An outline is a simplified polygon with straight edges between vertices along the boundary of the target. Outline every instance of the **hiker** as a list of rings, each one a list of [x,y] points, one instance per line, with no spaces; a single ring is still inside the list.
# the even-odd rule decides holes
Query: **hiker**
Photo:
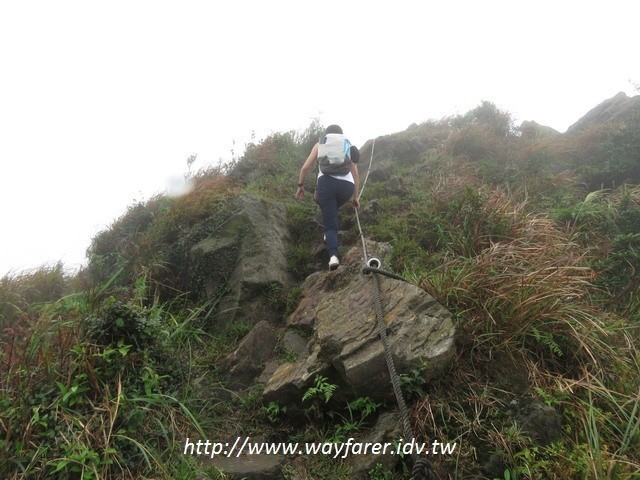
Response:
[[[338,248],[338,232],[339,226],[338,209],[350,199],[354,208],[360,208],[358,197],[359,175],[357,164],[359,160],[359,150],[351,144],[344,134],[341,127],[337,125],[330,125],[326,130],[325,135],[315,144],[300,171],[295,199],[300,200],[304,197],[304,181],[317,159],[319,164],[317,183],[314,199],[320,206],[323,217],[325,241],[330,259],[329,264],[330,271],[339,267]]]

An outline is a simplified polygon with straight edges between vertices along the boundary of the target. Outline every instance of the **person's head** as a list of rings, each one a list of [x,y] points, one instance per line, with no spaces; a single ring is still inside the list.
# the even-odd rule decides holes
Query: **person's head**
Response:
[[[342,129],[339,125],[334,124],[329,126],[326,129],[326,134],[343,134],[343,130]]]

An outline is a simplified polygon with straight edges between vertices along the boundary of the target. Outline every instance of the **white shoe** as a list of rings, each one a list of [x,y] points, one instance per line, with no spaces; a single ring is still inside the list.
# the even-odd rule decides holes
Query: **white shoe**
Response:
[[[338,268],[339,264],[339,260],[337,256],[333,255],[334,256],[331,256],[329,263],[329,268],[330,270],[334,270]]]

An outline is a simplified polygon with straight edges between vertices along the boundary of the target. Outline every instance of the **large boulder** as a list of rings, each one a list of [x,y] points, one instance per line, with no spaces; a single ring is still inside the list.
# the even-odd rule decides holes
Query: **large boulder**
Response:
[[[375,274],[361,274],[363,264],[361,247],[355,247],[343,259],[343,264],[334,272],[318,272],[309,276],[302,285],[303,300],[287,321],[288,325],[313,333],[304,355],[295,362],[282,364],[267,382],[264,392],[264,401],[276,401],[285,405],[298,403],[306,390],[312,385],[316,375],[326,376],[349,396],[367,396],[377,399],[391,399],[393,394],[383,348],[378,332],[374,307]],[[454,354],[454,328],[451,314],[425,291],[410,283],[378,275],[381,297],[390,349],[399,374],[419,370],[427,381],[440,373]],[[369,255],[383,259],[390,251],[389,245],[370,242],[367,247]]]
[[[279,315],[269,304],[269,297],[293,286],[294,278],[287,269],[286,249],[289,239],[286,217],[286,210],[283,204],[259,199],[249,195],[241,195],[235,199],[232,207],[234,214],[217,229],[216,233],[198,242],[191,250],[191,261],[194,273],[204,278],[204,288],[209,298],[223,297],[219,303],[218,328],[222,327],[235,320],[253,323],[263,320],[273,321]]]

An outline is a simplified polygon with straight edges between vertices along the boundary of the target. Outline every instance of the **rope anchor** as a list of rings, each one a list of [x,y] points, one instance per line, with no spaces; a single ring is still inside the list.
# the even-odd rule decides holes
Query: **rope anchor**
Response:
[[[376,269],[380,269],[381,267],[381,261],[378,259],[374,257],[372,258],[370,258],[367,262],[367,266],[370,268]]]

